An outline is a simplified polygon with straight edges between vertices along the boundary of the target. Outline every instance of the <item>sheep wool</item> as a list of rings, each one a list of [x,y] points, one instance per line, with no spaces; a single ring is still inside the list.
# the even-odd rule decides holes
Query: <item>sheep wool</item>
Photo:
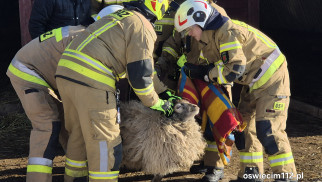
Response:
[[[155,111],[143,105],[137,101],[131,101],[121,104],[121,134],[123,141],[123,156],[122,165],[130,169],[140,170],[148,174],[161,175],[161,176],[175,172],[187,170],[192,166],[194,161],[198,160],[203,156],[206,143],[203,137],[200,127],[196,122],[194,116],[198,114],[199,108],[195,105],[182,100],[176,103],[174,107],[174,113],[172,117],[168,118],[163,115],[161,115],[159,111]]]

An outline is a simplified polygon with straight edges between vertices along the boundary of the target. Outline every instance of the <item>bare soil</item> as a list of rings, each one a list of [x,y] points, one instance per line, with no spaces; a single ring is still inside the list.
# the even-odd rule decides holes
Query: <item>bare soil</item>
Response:
[[[292,148],[298,173],[303,174],[303,178],[298,181],[318,181],[322,182],[322,120],[309,115],[289,110],[289,116],[287,130]],[[5,117],[0,117],[0,169],[0,181],[10,182],[8,181],[16,182],[25,181],[26,168],[29,145],[29,137],[30,127],[27,123],[25,126],[21,126],[21,121],[28,123],[28,120],[23,113]],[[154,177],[151,175],[147,175],[142,172],[138,172],[122,169],[119,179],[120,182],[142,182],[151,180]],[[202,178],[202,174],[197,175],[191,174],[190,175],[188,170],[168,175],[162,179],[164,181],[173,182],[198,181]],[[239,168],[238,151],[234,147],[234,153],[230,164],[226,167],[223,182],[227,182],[232,179],[236,178]],[[54,159],[53,180],[55,182],[63,181],[64,165],[64,156],[62,150],[60,150],[58,156]],[[265,159],[265,174],[271,174],[267,159]],[[20,123],[19,127],[16,123]]]

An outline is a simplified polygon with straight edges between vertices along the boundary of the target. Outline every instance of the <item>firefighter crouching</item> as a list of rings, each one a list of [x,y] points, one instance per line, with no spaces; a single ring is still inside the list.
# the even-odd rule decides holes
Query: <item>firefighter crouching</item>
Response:
[[[168,0],[159,1],[142,0],[124,3],[125,8],[102,18],[91,25],[68,46],[58,64],[56,75],[57,84],[64,106],[66,128],[70,135],[67,146],[65,172],[64,181],[72,181],[78,178],[88,176],[90,181],[118,181],[119,169],[122,158],[122,148],[119,124],[119,96],[118,80],[122,78],[127,77],[132,88],[144,105],[153,109],[158,110],[168,116],[173,112],[171,103],[165,100],[160,99],[155,91],[152,80],[153,76],[153,46],[156,36],[151,22],[157,19],[161,19],[168,7]]]
[[[66,149],[68,135],[64,128],[63,111],[62,105],[57,96],[57,88],[54,75],[57,67],[58,62],[65,48],[72,39],[86,28],[82,26],[69,26],[56,29],[43,34],[39,37],[34,39],[18,51],[8,68],[7,74],[21,102],[26,114],[31,122],[32,126],[30,137],[30,148],[27,169],[27,182],[32,182],[37,181],[48,182],[52,181],[52,172],[53,162],[59,141],[64,149]]]
[[[67,45],[79,34],[86,29],[84,26],[65,26],[67,27],[58,28],[43,34],[20,49],[13,59],[8,69],[7,74],[19,98],[26,113],[32,124],[32,128],[30,138],[30,149],[27,168],[27,182],[32,182],[36,181],[43,182],[52,182],[52,174],[53,160],[56,154],[58,140],[66,152],[68,136],[64,126],[64,120],[62,104],[58,97],[57,86],[55,80],[55,72],[57,68],[58,62]],[[102,17],[124,7],[106,7],[98,14]]]
[[[155,66],[157,71],[160,78],[167,86],[173,90],[177,90],[178,70],[183,66],[185,62],[196,64],[207,64],[208,60],[204,57],[202,52],[199,48],[198,41],[194,38],[188,35],[182,35],[178,31],[173,31],[173,34],[167,39],[163,45],[162,49],[162,53]],[[223,174],[224,165],[218,153],[217,145],[212,136],[212,133],[205,132],[204,134],[208,144],[208,146],[205,150],[205,154],[202,161],[200,165],[195,165],[191,167],[190,172],[193,173],[212,173],[212,181],[218,181],[223,178],[224,172]],[[222,16],[229,17],[224,9],[216,4],[210,1],[210,5],[217,9]],[[230,99],[232,98],[231,91],[231,84],[226,84],[223,86],[227,89]]]
[[[239,109],[245,119],[248,123],[244,133],[236,137],[236,145],[240,152],[240,169],[237,181],[254,181],[254,179],[243,179],[244,176],[250,174],[263,174],[263,147],[268,157],[271,168],[274,174],[290,173],[296,176],[296,170],[293,157],[292,152],[286,132],[285,132],[290,93],[289,78],[286,59],[276,44],[269,38],[258,30],[242,22],[222,17],[217,11],[207,3],[199,1],[187,1],[180,6],[175,16],[175,26],[178,31],[193,36],[198,42],[204,57],[211,63],[200,65],[186,63],[184,67],[185,73],[192,78],[205,80],[216,81],[221,84],[235,82],[244,85],[240,96]],[[289,179],[276,179],[276,181],[297,181],[291,178]]]

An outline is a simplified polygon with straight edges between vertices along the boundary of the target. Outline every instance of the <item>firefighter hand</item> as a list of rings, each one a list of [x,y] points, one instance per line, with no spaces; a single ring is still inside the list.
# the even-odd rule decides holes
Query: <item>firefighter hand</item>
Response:
[[[157,103],[149,108],[156,110],[161,111],[161,113],[165,115],[167,117],[171,117],[173,113],[173,103],[169,101],[165,100],[159,99]]]
[[[173,94],[168,90],[165,91],[159,94],[159,97],[164,100],[167,100],[173,103],[173,100],[180,99],[178,100],[182,99],[182,98]]]
[[[206,65],[197,65],[189,63],[185,63],[183,69],[185,73],[189,78],[193,79],[197,79],[202,80],[208,82],[209,82],[208,74],[211,69],[214,68],[214,64]]]

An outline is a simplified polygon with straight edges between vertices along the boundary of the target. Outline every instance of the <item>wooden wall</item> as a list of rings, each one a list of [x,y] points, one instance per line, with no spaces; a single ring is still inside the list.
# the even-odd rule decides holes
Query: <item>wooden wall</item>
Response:
[[[217,0],[217,4],[224,8],[230,18],[246,22],[248,24],[254,27],[259,28],[259,0]]]
[[[217,0],[217,4],[223,7],[231,18],[243,21],[257,28],[259,28],[259,0]],[[28,29],[28,24],[32,7],[32,4],[34,0],[19,0],[20,21],[21,33],[21,42],[22,46],[29,42],[31,39]]]
[[[32,7],[32,4],[34,0],[19,0],[19,4],[20,20],[21,38],[21,44],[22,46],[26,44],[31,40],[31,36],[30,36],[28,28],[28,24]]]

